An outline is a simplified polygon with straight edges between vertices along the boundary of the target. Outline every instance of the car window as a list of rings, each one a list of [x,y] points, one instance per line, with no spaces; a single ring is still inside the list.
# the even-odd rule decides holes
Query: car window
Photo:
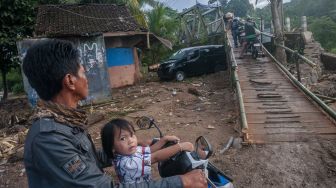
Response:
[[[198,57],[199,55],[199,50],[197,49],[198,50],[190,51],[188,54],[188,59],[193,59]]]
[[[173,54],[173,55],[168,58],[171,60],[176,60],[181,59],[187,55],[190,50],[186,49],[181,49],[179,50]]]
[[[225,51],[224,47],[220,47],[218,48],[214,48],[213,50],[213,54],[216,55],[221,55],[225,53]]]
[[[210,49],[206,49],[208,48],[205,49],[201,49],[200,52],[201,56],[208,56],[209,55]]]

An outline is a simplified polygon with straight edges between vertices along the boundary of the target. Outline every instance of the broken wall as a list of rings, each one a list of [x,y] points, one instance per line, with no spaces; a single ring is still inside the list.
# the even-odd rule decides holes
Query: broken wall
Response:
[[[140,74],[139,61],[138,55],[134,46],[134,45],[141,40],[135,37],[105,37],[106,54],[107,60],[108,71],[110,78],[110,84],[111,88],[117,88],[125,86],[132,85],[140,78]]]

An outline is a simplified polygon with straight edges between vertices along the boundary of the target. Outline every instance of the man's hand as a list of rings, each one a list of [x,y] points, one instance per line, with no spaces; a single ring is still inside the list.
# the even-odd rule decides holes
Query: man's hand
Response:
[[[207,186],[207,179],[206,179],[204,174],[201,170],[197,169],[198,170],[194,170],[183,175],[181,175],[181,177],[182,183],[184,188],[206,188]]]

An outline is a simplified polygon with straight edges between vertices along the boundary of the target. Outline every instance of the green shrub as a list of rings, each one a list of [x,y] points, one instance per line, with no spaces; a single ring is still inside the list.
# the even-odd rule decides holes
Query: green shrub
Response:
[[[309,26],[311,30],[313,33],[315,39],[319,42],[320,42],[323,47],[329,51],[330,51],[334,48],[336,48],[336,37],[335,39],[336,31],[336,22],[335,22],[329,17],[324,16],[322,17],[313,19],[312,23]]]
[[[14,69],[11,69],[9,73],[7,75],[7,80],[8,88],[10,92],[14,92],[15,94],[22,93],[24,91],[23,86],[23,81],[20,69],[18,68]]]
[[[334,48],[330,50],[331,53],[336,54],[336,48]]]
[[[15,85],[11,87],[11,91],[15,94],[20,94],[24,92],[24,87],[23,83],[16,83]]]

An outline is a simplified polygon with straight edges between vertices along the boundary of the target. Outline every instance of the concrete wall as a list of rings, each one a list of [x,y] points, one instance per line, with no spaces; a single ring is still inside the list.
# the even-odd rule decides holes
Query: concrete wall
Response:
[[[89,97],[82,103],[90,103],[95,101],[108,99],[111,93],[109,81],[109,75],[107,71],[107,67],[106,54],[105,44],[103,36],[97,36],[93,37],[68,38],[68,40],[73,41],[77,47],[80,52],[81,60],[81,64],[85,67],[86,73],[89,83]]]
[[[321,60],[323,64],[325,69],[327,70],[331,70],[335,71],[336,69],[336,56],[335,54],[327,53],[322,53],[321,56]]]
[[[108,71],[110,79],[109,78],[111,88],[117,88],[129,85],[133,85],[134,83],[138,81],[141,76],[140,71],[139,59],[136,50],[135,45],[142,40],[141,38],[131,37],[105,37],[106,54],[107,58]]]

